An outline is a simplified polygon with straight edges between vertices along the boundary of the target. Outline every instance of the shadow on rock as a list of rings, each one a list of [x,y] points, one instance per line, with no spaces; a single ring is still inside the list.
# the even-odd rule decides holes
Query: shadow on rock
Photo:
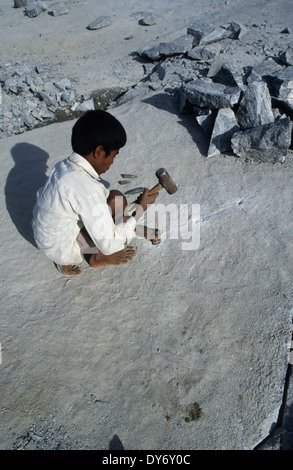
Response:
[[[31,225],[33,208],[36,201],[36,196],[38,189],[44,185],[47,180],[46,171],[48,167],[46,163],[49,157],[48,153],[36,146],[28,143],[18,143],[11,150],[11,154],[14,161],[15,165],[8,175],[5,187],[6,206],[10,216],[19,233],[30,243],[35,246]]]
[[[143,102],[151,105],[159,109],[161,109],[171,113],[177,115],[179,119],[178,124],[179,124],[186,128],[200,152],[204,156],[206,156],[208,150],[209,144],[208,140],[206,136],[196,121],[194,115],[184,114],[179,113],[178,108],[178,102],[177,98],[167,93],[158,93],[143,100]]]
[[[124,450],[124,447],[121,441],[117,435],[114,435],[109,444],[109,450]]]

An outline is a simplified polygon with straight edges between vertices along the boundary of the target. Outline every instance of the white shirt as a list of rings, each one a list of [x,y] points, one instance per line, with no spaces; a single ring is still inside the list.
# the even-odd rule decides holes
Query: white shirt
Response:
[[[46,185],[38,190],[36,204],[34,208],[32,224],[35,241],[39,249],[50,259],[56,263],[64,265],[81,263],[83,259],[76,239],[83,225],[95,244],[103,254],[108,255],[125,248],[135,237],[136,220],[131,216],[125,223],[114,224],[107,201],[109,191],[100,180],[99,176],[87,160],[76,153],[72,153],[70,157],[58,163],[53,167]]]

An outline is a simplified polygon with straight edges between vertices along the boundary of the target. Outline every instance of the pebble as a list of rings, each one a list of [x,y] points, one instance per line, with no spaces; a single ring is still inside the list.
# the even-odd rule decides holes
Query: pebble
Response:
[[[87,27],[88,30],[97,30],[111,25],[112,23],[111,18],[108,16],[107,16],[104,15],[99,17],[90,23]]]
[[[57,2],[52,5],[51,13],[54,17],[67,14],[69,11],[69,10],[64,2]]]

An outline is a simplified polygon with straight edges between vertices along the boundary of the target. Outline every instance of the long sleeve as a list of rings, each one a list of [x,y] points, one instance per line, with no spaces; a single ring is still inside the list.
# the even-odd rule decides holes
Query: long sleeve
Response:
[[[34,212],[32,224],[36,243],[40,250],[50,259],[59,264],[68,264],[81,263],[83,259],[76,239],[83,225],[84,225],[94,243],[103,254],[108,255],[120,250],[127,246],[135,237],[136,221],[132,216],[124,223],[118,225],[114,224],[107,201],[110,192],[101,181],[99,176],[85,159],[74,152],[69,158],[60,162],[53,167],[46,185],[39,190]]]
[[[135,230],[136,226],[136,221],[134,217],[130,217],[126,222],[115,225],[109,207],[104,196],[98,193],[82,201],[79,211],[80,218],[92,240],[104,255],[109,255],[126,247],[136,236]]]

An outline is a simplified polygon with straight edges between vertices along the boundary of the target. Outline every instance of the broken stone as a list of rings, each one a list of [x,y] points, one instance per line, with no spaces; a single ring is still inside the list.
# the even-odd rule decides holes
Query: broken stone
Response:
[[[35,2],[33,3],[29,3],[25,8],[25,12],[27,16],[31,18],[36,17],[42,13],[42,8],[40,2]]]
[[[271,78],[272,95],[283,100],[287,100],[291,104],[293,104],[293,66],[289,66],[284,68],[273,75]]]
[[[15,76],[10,78],[9,78],[5,81],[4,86],[4,90],[7,92],[11,92],[17,95],[24,91],[28,88],[26,84],[20,77]]]
[[[43,119],[53,119],[54,117],[54,112],[49,110],[46,106],[41,106],[39,110],[39,116]]]
[[[229,38],[234,39],[239,39],[240,35],[243,34],[244,30],[243,26],[233,21],[230,23],[221,27],[225,28],[228,32],[230,32]]]
[[[239,35],[240,35],[241,29],[240,25],[234,22],[232,22],[227,25],[218,26],[213,28],[209,28],[204,32],[198,29],[197,26],[191,26],[187,28],[187,33],[193,36],[195,41],[195,46],[200,45],[198,44],[204,45],[219,41],[228,38],[234,39],[238,39]]]
[[[32,112],[31,110],[31,113],[35,119],[36,119],[41,122],[43,122],[43,118],[42,118],[37,110],[33,110]]]
[[[201,30],[200,31],[196,25],[195,26],[191,26],[187,28],[187,34],[193,36],[193,47],[197,47],[200,43],[201,38],[205,35],[204,34]]]
[[[139,19],[139,24],[146,26],[151,26],[156,24],[156,20],[154,16],[150,15],[146,15],[148,16],[144,16],[140,21]]]
[[[220,26],[211,30],[211,31],[204,35],[202,37],[200,40],[200,44],[208,44],[219,41],[223,39],[231,37],[230,36],[230,32],[225,28],[221,26]]]
[[[14,0],[14,6],[15,8],[19,8],[26,7],[28,3],[27,0]]]
[[[73,90],[67,90],[60,93],[60,98],[59,96],[58,103],[62,106],[73,105],[74,100],[75,96]]]
[[[23,120],[25,125],[30,128],[34,127],[35,121],[34,117],[27,111],[26,110],[23,114]]]
[[[42,11],[46,11],[47,9],[47,4],[41,0],[35,0],[40,6],[42,10]]]
[[[205,46],[197,46],[191,49],[188,53],[188,57],[199,61],[207,61],[213,58],[218,54],[218,50],[213,46],[212,45],[209,45]]]
[[[242,77],[235,69],[232,65],[224,63],[220,61],[216,60],[211,66],[208,72],[207,77],[212,78],[212,82],[223,84],[227,86],[236,87],[243,89],[243,82]]]
[[[213,129],[215,121],[215,117],[214,112],[210,111],[212,110],[207,110],[205,114],[202,114],[196,115],[196,120],[208,139],[210,140]]]
[[[293,118],[293,103],[288,102],[287,100],[283,100],[275,97],[272,97],[272,105],[283,113],[291,117],[292,120]]]
[[[38,74],[41,74],[45,72],[50,70],[52,66],[51,64],[37,64],[35,68]]]
[[[53,106],[57,106],[58,104],[56,99],[55,96],[50,95],[49,93],[45,93],[44,91],[40,91],[38,94],[39,98],[43,101],[45,102],[45,103],[48,107]]]
[[[254,82],[251,82],[247,87],[240,102],[239,108],[236,115],[239,124],[242,129],[247,129],[269,123],[274,122],[274,115],[272,110],[271,97],[266,83],[262,81],[258,81]]]
[[[183,88],[181,87],[179,91],[178,107],[180,115],[181,114],[192,114],[193,112],[193,107],[188,99],[186,94]]]
[[[72,85],[69,79],[67,78],[63,78],[63,79],[56,81],[53,82],[53,83],[56,87],[57,88],[61,91],[63,91],[67,89],[73,89]]]
[[[22,64],[24,65],[21,65],[15,69],[15,74],[19,75],[21,77],[27,74],[30,74],[33,68],[26,64]]]
[[[276,122],[258,126],[241,132],[236,132],[231,139],[231,145],[235,154],[241,158],[248,159],[252,159],[258,162],[267,162],[269,163],[284,162],[290,146],[292,129],[292,124],[289,118],[282,118]]]
[[[212,157],[220,154],[221,153],[228,152],[232,151],[231,143],[231,139],[233,135],[240,130],[234,113],[231,108],[223,108],[218,111],[215,121],[211,136],[210,143],[207,156]]]
[[[153,60],[158,60],[161,58],[172,56],[180,54],[184,54],[191,50],[193,46],[193,37],[188,34],[179,37],[176,39],[168,43],[160,43],[157,45],[151,46],[143,50],[139,50],[138,53],[141,57]]]
[[[88,100],[83,102],[84,103],[75,103],[71,108],[72,111],[85,112],[89,110],[93,110],[95,109],[94,105],[94,101],[92,98]]]
[[[288,46],[286,50],[279,53],[279,57],[283,64],[284,63],[286,65],[293,65],[293,48],[292,46]]]
[[[236,87],[228,87],[222,84],[215,83],[208,78],[200,78],[184,84],[183,88],[191,104],[201,107],[207,107],[213,109],[217,109],[231,107],[238,103],[240,96],[241,90]]]
[[[112,24],[111,19],[109,16],[100,16],[95,20],[90,23],[87,27],[87,29],[92,30],[97,30],[108,26]]]
[[[63,2],[57,2],[52,5],[52,9],[51,12],[54,17],[62,15],[67,14],[69,11],[65,3]]]
[[[273,90],[272,86],[272,82],[275,80],[274,75],[275,74],[283,69],[283,67],[275,62],[273,59],[269,58],[260,62],[254,66],[248,71],[246,83],[254,81],[260,81],[262,80],[266,82],[269,88],[271,95]]]

